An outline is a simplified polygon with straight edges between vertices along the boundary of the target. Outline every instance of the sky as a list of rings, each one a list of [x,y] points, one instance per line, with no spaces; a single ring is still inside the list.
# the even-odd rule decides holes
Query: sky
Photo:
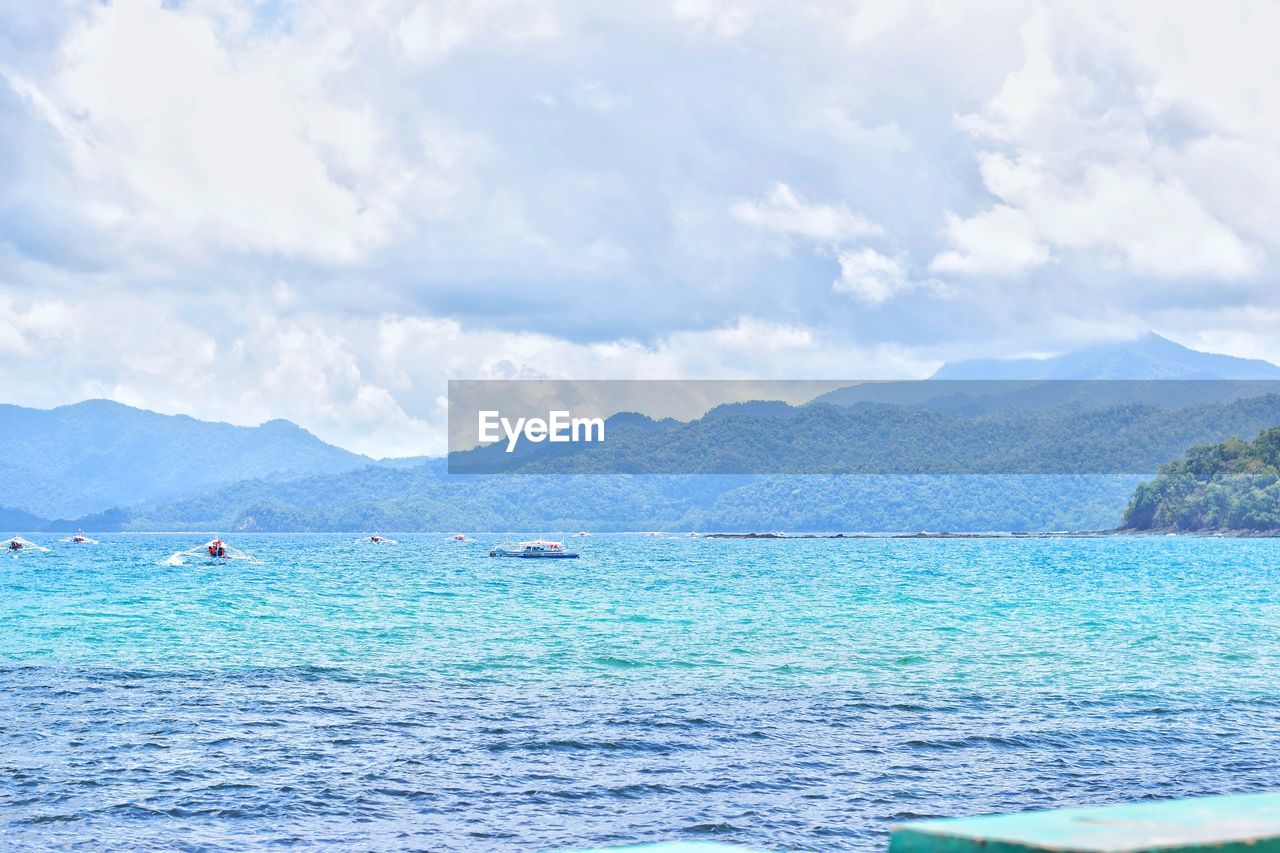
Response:
[[[46,407],[99,396],[155,410],[250,425],[283,416],[338,445],[376,456],[440,453],[445,443],[447,378],[906,378],[927,376],[945,360],[1050,354],[1155,331],[1194,348],[1280,361],[1280,51],[1280,5],[1257,2],[808,2],[412,0],[0,2],[0,402]]]

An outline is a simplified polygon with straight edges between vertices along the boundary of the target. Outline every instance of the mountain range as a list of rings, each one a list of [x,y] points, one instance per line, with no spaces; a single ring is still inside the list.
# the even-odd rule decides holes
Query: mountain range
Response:
[[[1068,464],[1056,475],[1024,475],[1038,463],[981,476],[950,474],[912,475],[886,452],[876,475],[856,476],[521,476],[517,490],[505,476],[449,475],[442,459],[376,460],[331,446],[300,427],[281,419],[246,428],[149,412],[100,399],[47,410],[0,405],[0,527],[9,530],[76,529],[362,530],[521,529],[1053,529],[1115,526],[1139,478],[1132,476],[1071,476]],[[1047,359],[960,362],[944,365],[932,381],[857,384],[814,401],[850,407],[866,423],[877,422],[900,451],[911,430],[958,419],[1028,418],[1041,426],[1041,452],[1054,448],[1055,434],[1086,456],[1108,442],[1129,452],[1148,443],[1151,464],[1182,452],[1181,441],[1225,439],[1211,428],[1214,416],[1245,437],[1277,414],[1266,398],[1270,380],[1280,379],[1280,368],[1264,362],[1196,352],[1154,334],[1128,344],[1108,345]],[[765,436],[801,411],[777,402],[724,406],[691,425],[662,424],[716,443],[736,418]],[[1114,430],[1095,418],[1089,434],[1063,420],[1080,415],[1081,403],[1095,409],[1143,409],[1115,415]],[[665,437],[656,448],[697,461],[709,458],[710,444],[667,444]],[[622,417],[638,436],[654,428],[642,415]],[[1208,406],[1199,423],[1182,423],[1177,410]],[[819,418],[829,425],[845,422],[829,412]],[[1017,437],[1008,431],[990,438],[1008,443]],[[928,441],[909,452],[926,459]],[[1135,382],[1098,384],[1092,380],[1119,378]],[[1156,382],[1170,377],[1205,382]]]
[[[1280,379],[1280,367],[1265,361],[1197,351],[1150,332],[1137,340],[1096,346],[1054,357],[1015,359],[984,359],[945,363],[931,378],[951,380],[1155,380],[1180,379],[1233,380]]]
[[[174,499],[243,479],[280,479],[320,473],[337,474],[372,463],[370,459],[330,445],[290,421],[272,420],[254,428],[202,421],[183,415],[164,415],[105,400],[92,400],[47,410],[0,404],[0,506],[18,507],[33,514],[50,518],[78,516],[115,507]]]

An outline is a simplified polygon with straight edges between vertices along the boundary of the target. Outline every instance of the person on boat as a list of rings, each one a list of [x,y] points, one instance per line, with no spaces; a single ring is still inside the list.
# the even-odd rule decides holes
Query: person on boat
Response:
[[[383,541],[382,537],[375,533],[370,537],[370,541],[375,543],[379,543]]]
[[[226,556],[226,552],[221,540],[215,540],[208,546],[208,552],[211,557],[218,558],[222,558]]]
[[[9,549],[15,551],[23,549],[23,544],[20,540],[14,539],[8,543]]]

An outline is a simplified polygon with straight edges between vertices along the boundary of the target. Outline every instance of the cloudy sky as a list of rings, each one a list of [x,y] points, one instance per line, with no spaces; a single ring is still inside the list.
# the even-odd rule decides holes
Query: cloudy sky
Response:
[[[1049,353],[1155,330],[1194,347],[1280,361],[1280,51],[1280,6],[1269,3],[806,2],[413,0],[0,2],[0,401],[43,406],[102,396],[144,407],[242,423],[286,416],[332,442],[377,456],[437,452],[443,448],[446,378],[925,377],[945,359]]]

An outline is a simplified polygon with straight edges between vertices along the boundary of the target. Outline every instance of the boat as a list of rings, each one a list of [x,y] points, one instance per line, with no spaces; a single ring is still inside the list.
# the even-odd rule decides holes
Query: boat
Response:
[[[489,553],[489,557],[546,558],[577,558],[580,554],[566,549],[562,542],[538,539],[513,543],[505,543],[494,547]]]
[[[88,537],[82,533],[84,531],[78,531],[77,533],[69,537],[62,539],[61,541],[66,543],[81,544],[98,544],[98,541]]]
[[[467,537],[461,533],[457,533],[449,538],[453,541],[467,541]]]
[[[397,544],[396,540],[385,537],[377,533],[376,533],[357,541],[372,544]]]
[[[580,531],[575,534],[576,537],[587,537],[591,536],[591,533],[584,531]]]
[[[205,559],[213,562],[234,561],[243,561],[257,564],[258,560],[245,552],[226,543],[220,538],[216,538],[202,545],[172,554],[166,562],[171,565],[183,565],[187,559]]]
[[[15,536],[4,542],[3,545],[4,549],[15,556],[22,553],[33,553],[48,552],[50,549],[30,541],[20,536]]]

